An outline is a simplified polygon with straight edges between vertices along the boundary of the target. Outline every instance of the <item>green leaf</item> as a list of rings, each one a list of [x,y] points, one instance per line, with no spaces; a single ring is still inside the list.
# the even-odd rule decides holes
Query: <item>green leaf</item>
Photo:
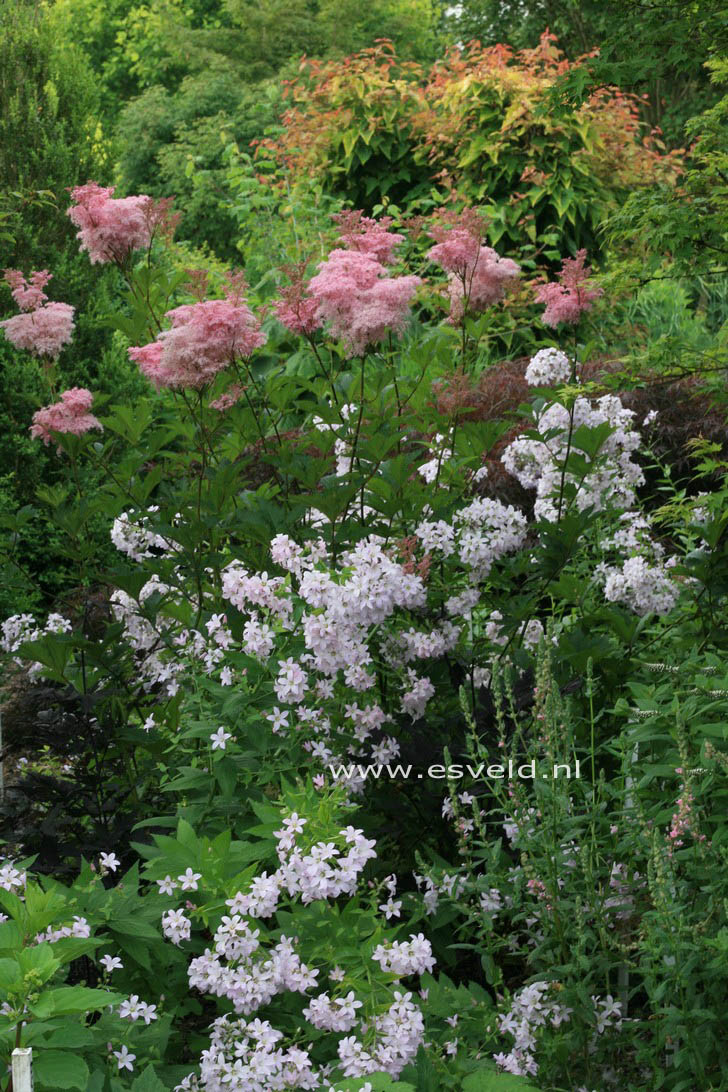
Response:
[[[47,991],[42,994],[37,1004],[29,1006],[32,1012],[38,1015],[44,1014],[53,1015],[65,1015],[97,1011],[117,1002],[123,999],[122,994],[80,986],[66,986]]]
[[[149,1065],[133,1082],[131,1086],[132,1092],[167,1092],[166,1087],[157,1076],[153,1066]]]
[[[89,1076],[89,1071],[86,1062],[76,1054],[67,1051],[55,1050],[41,1050],[33,1059],[33,1074],[36,1085],[40,1088],[46,1088],[50,1090],[71,1088],[86,1089]]]
[[[15,987],[19,986],[22,978],[20,966],[15,959],[8,958],[4,958],[0,960],[0,990],[8,991]]]
[[[462,1092],[534,1092],[535,1086],[519,1077],[489,1069],[480,1069],[465,1078],[462,1085]]]

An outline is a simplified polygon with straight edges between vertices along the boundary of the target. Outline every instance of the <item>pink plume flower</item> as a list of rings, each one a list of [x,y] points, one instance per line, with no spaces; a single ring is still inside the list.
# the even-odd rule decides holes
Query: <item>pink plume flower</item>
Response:
[[[30,279],[26,280],[21,271],[7,268],[4,272],[4,279],[11,288],[11,294],[18,307],[22,311],[31,311],[37,309],[45,303],[48,297],[43,290],[53,276],[46,270],[31,272]]]
[[[347,248],[368,255],[384,265],[390,264],[394,258],[394,248],[405,239],[403,235],[388,231],[393,221],[391,217],[382,217],[378,220],[363,216],[361,209],[334,214],[332,218],[338,225],[341,231],[339,241],[345,244]]]
[[[294,333],[301,335],[310,335],[322,325],[318,314],[319,306],[318,301],[313,298],[303,298],[293,301],[283,298],[275,302],[274,309],[276,315],[281,323]]]
[[[240,297],[231,295],[224,300],[212,300],[181,306],[167,313],[166,317],[171,321],[171,328],[161,332],[156,341],[141,347],[129,348],[129,357],[139,364],[140,369],[157,388],[186,389],[200,389],[212,380],[215,375],[230,365],[235,358],[245,358],[265,343],[266,338],[250,308]]]
[[[476,265],[481,247],[480,239],[467,229],[454,227],[440,234],[441,240],[427,252],[427,257],[447,272],[464,276],[468,274]]]
[[[153,218],[151,214],[154,203],[148,195],[141,195],[113,200],[114,187],[103,187],[94,182],[72,189],[73,204],[68,210],[68,214],[74,225],[80,229],[77,234],[82,250],[87,250],[91,263],[123,262],[133,250],[146,248],[151,240],[153,229]]]
[[[224,392],[216,399],[210,402],[210,408],[222,413],[238,403],[242,397],[246,388],[238,384],[233,384],[229,389]]]
[[[36,355],[56,360],[63,346],[71,341],[74,325],[73,320],[74,308],[68,304],[57,302],[47,302],[47,296],[43,290],[52,277],[47,270],[32,272],[28,281],[19,270],[5,269],[4,278],[11,288],[11,293],[22,313],[0,322],[6,337],[16,348],[27,350]]]
[[[96,417],[90,412],[93,400],[93,394],[85,388],[72,388],[62,393],[60,401],[37,411],[34,415],[30,430],[32,436],[42,439],[47,446],[53,438],[53,433],[81,435],[92,429],[102,430],[103,427]]]
[[[494,249],[481,245],[475,265],[462,276],[452,273],[449,277],[449,291],[451,304],[450,323],[456,323],[461,320],[466,310],[476,314],[481,313],[488,307],[504,298],[507,290],[520,274],[520,266],[513,260],[500,257]]]
[[[290,277],[290,283],[281,289],[281,298],[274,303],[274,311],[280,322],[295,334],[310,336],[322,325],[318,313],[319,304],[318,300],[308,295],[304,280],[305,262],[298,265],[284,267],[283,271]]]
[[[309,284],[309,292],[318,302],[318,317],[329,323],[332,335],[342,340],[350,356],[361,355],[368,346],[384,339],[389,332],[402,333],[408,319],[411,299],[421,279],[415,276],[387,277],[385,267],[375,258],[360,250],[335,249],[329,255],[328,259],[319,265],[319,271]]]
[[[466,311],[477,314],[503,298],[507,290],[520,274],[520,266],[513,260],[501,257],[493,248],[482,244],[486,224],[476,210],[466,210],[459,214],[451,213],[436,223],[429,233],[437,242],[428,252],[428,258],[442,267],[448,274],[448,284],[451,307],[449,321],[454,324],[461,322]]]
[[[586,250],[580,249],[574,259],[564,259],[558,281],[539,286],[535,294],[536,301],[546,305],[543,319],[543,323],[554,328],[561,323],[574,324],[578,322],[582,314],[591,309],[595,300],[603,294],[600,286],[588,284],[592,270],[585,265]]]
[[[73,320],[74,308],[68,304],[57,302],[51,302],[33,311],[22,313],[0,322],[6,337],[16,348],[27,350],[38,356],[46,356],[53,360],[57,358],[63,346],[71,341],[74,325]]]

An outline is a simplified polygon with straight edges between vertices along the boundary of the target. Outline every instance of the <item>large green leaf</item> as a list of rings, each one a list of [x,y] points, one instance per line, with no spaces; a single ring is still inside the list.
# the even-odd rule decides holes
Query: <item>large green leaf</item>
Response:
[[[167,1092],[166,1087],[157,1076],[153,1066],[149,1065],[133,1082],[131,1086],[132,1092]]]
[[[490,1069],[480,1069],[465,1078],[462,1085],[462,1092],[534,1092],[535,1086],[520,1077]]]
[[[33,1058],[33,1074],[36,1085],[41,1089],[45,1088],[51,1090],[73,1088],[86,1089],[89,1076],[88,1066],[84,1060],[73,1052],[52,1049],[39,1051]]]

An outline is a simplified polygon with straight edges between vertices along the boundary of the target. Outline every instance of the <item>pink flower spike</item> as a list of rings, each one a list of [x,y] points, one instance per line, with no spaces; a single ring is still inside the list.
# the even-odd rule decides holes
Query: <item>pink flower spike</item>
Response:
[[[588,285],[591,274],[591,268],[585,265],[586,250],[580,249],[574,259],[564,259],[558,281],[539,286],[535,294],[536,301],[546,305],[543,319],[543,323],[554,328],[561,323],[574,324],[578,322],[582,314],[592,308],[594,301],[600,297],[603,291],[599,285]]]
[[[466,311],[475,314],[482,313],[486,308],[503,299],[507,290],[520,274],[520,266],[511,259],[502,258],[494,249],[483,244],[486,226],[482,217],[475,209],[467,209],[460,213],[442,213],[429,232],[436,243],[427,253],[427,257],[447,272],[451,307],[449,321],[452,325],[460,323]]]
[[[148,195],[141,195],[118,199],[113,199],[114,187],[103,187],[94,182],[89,182],[85,185],[74,188],[71,193],[74,204],[68,209],[68,216],[79,230],[77,234],[82,250],[87,250],[91,263],[123,262],[132,252],[149,246],[155,226],[152,210],[154,203]]]
[[[129,348],[129,357],[139,364],[140,369],[157,388],[167,387],[173,389],[201,389],[237,358],[248,358],[254,350],[265,343],[266,337],[252,311],[242,298],[229,296],[226,300],[211,300],[179,307],[167,313],[166,317],[171,320],[171,328],[161,332],[156,341],[144,346]]]
[[[394,259],[394,248],[404,240],[404,236],[388,231],[392,221],[391,217],[385,216],[377,220],[363,215],[361,209],[334,214],[332,218],[342,230],[338,240],[345,244],[348,249],[368,255],[383,265],[390,264]]]
[[[328,259],[319,265],[319,273],[309,282],[309,292],[318,302],[318,320],[329,322],[331,335],[343,341],[350,357],[362,355],[369,346],[385,339],[390,331],[398,335],[402,334],[409,316],[409,304],[421,280],[415,276],[387,277],[385,268],[378,260],[359,250],[334,249],[329,255]]]
[[[6,269],[4,273],[4,279],[11,288],[11,295],[21,311],[32,311],[42,306],[47,301],[47,296],[43,290],[53,276],[46,270],[32,272],[28,282],[20,270]]]
[[[35,413],[30,430],[32,436],[41,438],[46,446],[53,438],[53,433],[81,435],[92,429],[102,430],[103,427],[96,417],[90,412],[93,399],[92,393],[83,388],[72,388],[63,393],[59,402],[43,408]]]
[[[74,325],[73,319],[74,307],[60,302],[50,302],[32,311],[25,312],[0,322],[6,337],[16,348],[28,351],[37,356],[57,359],[63,346],[71,342]]]
[[[44,290],[52,275],[46,270],[32,272],[28,281],[20,270],[5,269],[3,277],[11,289],[12,296],[22,313],[0,322],[6,337],[16,348],[26,350],[40,357],[57,358],[63,346],[72,340],[74,308],[68,304],[57,302],[48,302]]]

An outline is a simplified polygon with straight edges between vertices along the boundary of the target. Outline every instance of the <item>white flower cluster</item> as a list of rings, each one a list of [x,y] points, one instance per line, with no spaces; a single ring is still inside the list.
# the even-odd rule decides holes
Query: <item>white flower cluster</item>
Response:
[[[214,952],[207,948],[204,954],[191,961],[188,972],[190,986],[210,995],[227,998],[231,1002],[236,1013],[248,1015],[256,1011],[278,994],[287,991],[303,993],[315,986],[318,972],[307,967],[296,952],[294,940],[283,935],[271,949],[262,947],[259,939],[260,931],[251,929],[247,922],[236,914],[231,917],[224,917],[214,937]]]
[[[176,621],[158,610],[153,623],[142,612],[143,605],[155,594],[174,604],[182,597],[175,589],[153,576],[141,588],[136,599],[119,588],[112,594],[110,602],[115,619],[123,624],[125,637],[135,655],[139,673],[147,690],[160,685],[168,696],[172,696],[179,690],[179,681],[186,671],[185,659],[192,659],[202,664],[207,675],[211,675],[220,667],[220,682],[224,685],[232,685],[232,672],[228,666],[222,666],[226,651],[233,643],[232,635],[226,624],[224,615],[214,613],[205,625],[206,633],[195,629],[183,628],[175,633]]]
[[[419,630],[411,627],[407,630],[400,630],[393,634],[383,645],[388,663],[395,667],[403,667],[414,660],[436,658],[444,655],[455,648],[461,633],[461,627],[449,621],[445,621],[429,630]]]
[[[332,842],[318,842],[304,852],[296,844],[296,836],[302,833],[306,820],[294,813],[283,820],[282,829],[275,833],[278,843],[279,868],[270,877],[265,873],[253,879],[248,893],[239,892],[227,902],[232,914],[224,917],[214,937],[214,950],[192,961],[189,970],[190,984],[213,995],[227,997],[239,1013],[250,1014],[283,990],[302,992],[316,984],[317,971],[311,971],[303,965],[294,950],[294,942],[283,936],[271,952],[261,946],[259,930],[253,930],[242,915],[269,917],[276,911],[281,892],[285,889],[290,897],[299,897],[304,904],[355,892],[359,875],[369,860],[376,856],[374,842],[365,838],[361,831],[350,826],[338,832],[344,847]],[[176,941],[181,929],[188,940],[189,924],[182,912],[172,910],[163,916],[164,933]]]
[[[171,909],[162,915],[162,926],[163,934],[178,947],[183,940],[189,940],[191,935],[191,920],[187,918],[182,910]]]
[[[485,580],[495,562],[519,549],[525,543],[527,524],[525,516],[516,508],[491,498],[478,498],[454,514],[452,526],[442,521],[434,523],[422,522],[415,530],[415,534],[427,552],[439,552],[446,558],[457,551],[460,561],[469,569],[472,581]]]
[[[421,1011],[413,1002],[411,994],[395,991],[393,1003],[385,1013],[374,1018],[369,1026],[360,1028],[366,1038],[364,1042],[354,1036],[345,1037],[338,1043],[338,1053],[344,1077],[357,1077],[383,1071],[396,1078],[404,1067],[414,1059],[424,1039],[424,1022]]]
[[[117,549],[138,563],[155,556],[167,556],[182,549],[177,543],[149,529],[149,514],[158,512],[158,506],[151,506],[145,515],[123,512],[115,519],[110,533],[112,542]]]
[[[13,893],[17,894],[25,888],[27,880],[27,872],[18,868],[13,860],[9,859],[2,859],[2,863],[0,866],[0,888]]]
[[[420,974],[432,971],[435,963],[430,942],[421,933],[416,935],[412,934],[409,941],[395,941],[390,944],[379,944],[371,956],[384,971],[403,977],[412,974]]]
[[[503,897],[497,888],[490,888],[486,891],[481,893],[480,898],[480,908],[486,914],[490,915],[494,919],[496,915],[503,907]]]
[[[333,682],[341,671],[346,687],[361,692],[371,688],[377,680],[368,668],[373,658],[368,644],[371,629],[387,620],[397,609],[413,610],[425,606],[425,590],[422,579],[389,557],[383,548],[383,540],[372,535],[341,555],[337,567],[329,564],[325,548],[320,540],[300,546],[284,535],[276,535],[270,547],[273,561],[287,569],[299,588],[289,589],[287,578],[271,577],[266,573],[251,575],[235,562],[226,569],[223,579],[223,595],[250,618],[245,625],[246,651],[265,660],[275,653],[275,627],[286,629],[291,625],[295,593],[305,605],[300,624],[307,652],[297,661],[290,657],[280,660],[273,688],[280,704],[297,706],[296,716],[328,736],[331,725],[318,709],[302,706],[309,692],[324,700],[333,696]],[[429,680],[408,681],[402,706],[418,716],[432,690]],[[280,731],[289,727],[289,711],[276,708],[273,730]],[[438,638],[413,638],[413,653],[425,654],[424,642],[430,641],[434,653]],[[361,717],[356,725],[360,741],[382,722],[365,726]],[[317,742],[317,756],[326,762],[333,756],[330,748]],[[438,643],[452,641],[452,633],[443,633]],[[269,619],[261,618],[255,611],[268,611]],[[322,676],[312,683],[310,672]]]
[[[645,557],[636,556],[626,559],[620,568],[605,570],[604,597],[611,602],[623,603],[635,613],[642,616],[652,613],[663,615],[668,614],[676,604],[680,593],[679,587],[669,575],[669,570],[663,565],[650,563]]]
[[[44,627],[39,626],[31,614],[19,614],[8,617],[0,627],[0,651],[10,654],[15,654],[24,643],[38,640],[45,635],[70,632],[72,628],[71,622],[63,616],[57,613],[50,613]],[[43,664],[35,662],[29,664],[18,657],[14,657],[16,665],[27,667],[30,677],[35,678],[43,671]]]
[[[287,1089],[304,1090],[320,1087],[320,1082],[307,1051],[294,1046],[285,1050],[278,1045],[283,1038],[283,1033],[272,1027],[269,1022],[258,1019],[250,1021],[225,1015],[213,1022],[210,1046],[202,1053],[199,1080],[194,1076],[186,1078],[174,1091],[181,1092],[203,1089],[207,1092],[282,1092]]]
[[[359,419],[359,408],[354,402],[337,407],[341,421],[326,421],[316,414],[312,420],[312,426],[320,432],[331,433],[334,437],[335,471],[336,477],[346,477],[351,471],[355,439],[354,425]],[[311,508],[307,514],[311,527],[319,527],[330,523],[329,517],[316,508]],[[364,487],[355,498],[355,506],[358,516],[363,520],[373,512],[372,508],[364,503]],[[342,430],[349,433],[345,439],[341,434]]]
[[[492,1056],[497,1064],[506,1071],[517,1076],[535,1076],[539,1070],[534,1055],[536,1048],[536,1030],[549,1024],[555,1027],[569,1020],[572,1010],[546,998],[552,986],[548,982],[538,981],[522,988],[514,995],[509,1011],[500,1017],[498,1026],[501,1033],[513,1036],[514,1042],[509,1053],[498,1053]]]
[[[673,560],[663,561],[665,552],[661,544],[651,539],[649,522],[636,511],[626,511],[620,518],[620,527],[604,544],[606,549],[614,551],[621,556],[618,565],[599,564],[594,572],[602,582],[605,597],[609,602],[622,603],[635,613],[642,616],[652,613],[667,614],[675,606],[680,594],[680,587],[670,575],[670,570],[675,564]],[[621,559],[627,553],[626,559]]]
[[[590,995],[595,1009],[596,1030],[598,1035],[602,1034],[611,1027],[618,1031],[622,1025],[622,1003],[615,1001],[610,993],[604,999],[597,995]]]
[[[91,937],[91,930],[88,922],[84,917],[74,916],[72,924],[67,926],[63,926],[55,929],[49,926],[44,932],[37,934],[35,941],[37,944],[46,943],[53,943],[58,940],[72,937],[85,939]]]
[[[280,867],[269,877],[265,872],[254,879],[247,890],[226,901],[231,913],[223,917],[213,939],[214,947],[191,961],[188,971],[190,986],[230,1001],[238,1017],[248,1017],[285,990],[304,994],[317,985],[319,971],[305,966],[296,950],[297,939],[282,935],[275,944],[262,941],[261,932],[242,915],[269,917],[275,912],[282,891],[305,902],[354,893],[359,875],[368,860],[376,856],[373,842],[351,825],[338,831],[338,839],[316,842],[305,849],[297,843],[308,821],[295,812],[283,819],[281,829],[275,832]],[[284,1036],[266,1021],[227,1017],[215,1021],[210,1047],[202,1054],[200,1077],[190,1076],[177,1086],[178,1092],[200,1089],[210,1092],[269,1092],[280,1089],[320,1088],[320,1075],[313,1071],[309,1048],[291,1047],[286,1051],[280,1043]],[[334,1033],[354,1032],[337,1044],[341,1075],[349,1077],[384,1071],[396,1077],[415,1056],[424,1038],[423,1017],[410,995],[394,991],[392,1004],[364,1020],[359,1017],[364,1004],[351,989],[337,998],[326,991],[310,999],[302,1014],[314,1028]],[[421,934],[402,944],[380,945],[371,956],[384,969],[399,976],[431,970],[434,965],[430,944]],[[333,968],[329,978],[338,984],[345,976],[341,968]],[[391,895],[395,886],[387,884]]]
[[[360,874],[368,861],[376,857],[375,842],[364,837],[362,831],[349,826],[338,832],[349,848],[345,855],[334,842],[316,843],[305,855],[295,845],[295,832],[304,821],[294,814],[283,822],[283,830],[275,833],[279,841],[278,852],[281,864],[275,876],[291,897],[299,895],[304,904],[321,899],[335,898],[342,894],[353,894]]]
[[[631,458],[640,445],[640,434],[631,427],[634,413],[624,408],[618,396],[604,395],[593,406],[587,398],[577,397],[573,407],[573,421],[568,409],[559,402],[551,404],[540,414],[536,426],[543,439],[517,437],[505,450],[502,461],[507,470],[514,475],[524,488],[536,490],[534,513],[537,518],[555,522],[558,518],[558,496],[563,480],[577,489],[575,503],[579,511],[589,507],[600,510],[608,504],[628,508],[634,504],[636,487],[644,482],[642,470]],[[606,423],[613,430],[603,443],[595,461],[583,452],[578,453],[594,466],[584,480],[572,471],[563,472],[571,433],[582,427],[593,429]]]
[[[435,435],[432,445],[433,457],[423,464],[418,467],[418,472],[427,484],[431,484],[436,481],[441,469],[442,464],[453,456],[453,451],[449,444],[452,433],[447,438],[442,434]]]
[[[155,1021],[158,1017],[156,1010],[157,1006],[153,1004],[149,1004],[140,1000],[139,996],[134,994],[120,1004],[119,1009],[119,1016],[123,1019],[128,1019],[133,1022],[142,1020],[146,1026]]]
[[[323,993],[312,999],[308,1007],[303,1009],[303,1014],[310,1023],[318,1029],[339,1032],[349,1031],[357,1024],[357,1017],[356,1010],[361,1008],[363,1003],[356,999],[353,990],[346,995],[332,1000],[327,992]]]
[[[427,703],[435,693],[435,687],[427,676],[418,677],[412,669],[408,669],[406,679],[406,688],[402,696],[401,707],[403,712],[408,714],[415,721],[421,718],[424,714]]]
[[[553,347],[549,347],[538,351],[531,359],[525,371],[525,379],[528,384],[534,386],[548,386],[568,381],[571,374],[571,366],[568,358],[560,349]]]
[[[456,874],[443,873],[437,881],[430,875],[413,874],[418,888],[424,889],[423,898],[424,907],[427,914],[433,914],[437,909],[440,897],[445,896],[456,899],[462,894],[466,886],[466,880]]]

